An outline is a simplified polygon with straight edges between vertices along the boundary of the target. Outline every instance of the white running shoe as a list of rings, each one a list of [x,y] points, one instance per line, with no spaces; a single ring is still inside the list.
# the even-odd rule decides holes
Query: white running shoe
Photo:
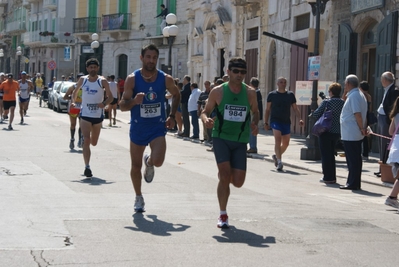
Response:
[[[226,214],[222,214],[224,215],[220,215],[220,217],[218,219],[217,227],[220,228],[224,229],[229,228],[228,219],[228,215]]]
[[[145,212],[145,204],[143,196],[136,196],[135,202],[134,204],[134,208],[135,212]]]
[[[392,199],[388,197],[385,202],[385,206],[386,205],[399,209],[399,204],[398,199]]]
[[[280,171],[282,171],[283,167],[283,163],[280,161],[277,166],[277,170]]]
[[[144,155],[143,159],[145,166],[145,170],[143,176],[144,176],[144,180],[148,183],[151,183],[153,181],[154,175],[154,166],[149,166],[147,162],[148,162],[149,155],[145,154],[147,155]]]

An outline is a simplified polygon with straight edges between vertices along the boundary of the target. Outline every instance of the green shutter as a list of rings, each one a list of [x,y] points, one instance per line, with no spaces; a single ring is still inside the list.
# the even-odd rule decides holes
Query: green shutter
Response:
[[[169,13],[173,13],[176,14],[176,0],[169,0],[169,6],[167,6]]]
[[[119,0],[119,5],[118,7],[119,13],[128,13],[128,0]]]
[[[162,35],[161,29],[160,29],[159,25],[161,24],[162,20],[162,19],[160,16],[158,19],[157,17],[157,21],[156,34],[158,35]],[[155,16],[161,13],[162,9],[161,11],[160,5],[163,4],[163,0],[157,0],[157,14]]]
[[[46,18],[44,21],[44,31],[45,31],[49,30],[46,28],[48,28],[47,25],[48,21]]]
[[[12,36],[12,49],[16,49],[17,45],[17,36]]]
[[[88,21],[89,27],[88,31],[93,33],[97,31],[97,11],[98,1],[96,0],[89,0],[89,17]]]
[[[56,19],[52,19],[52,32],[55,32],[56,24]]]

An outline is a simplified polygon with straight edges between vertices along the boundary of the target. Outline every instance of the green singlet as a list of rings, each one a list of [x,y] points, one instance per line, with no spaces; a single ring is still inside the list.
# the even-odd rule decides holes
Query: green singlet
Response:
[[[212,137],[233,141],[245,143],[249,143],[250,123],[250,106],[247,93],[247,87],[243,82],[241,91],[237,94],[231,92],[227,82],[222,85],[223,91],[223,95],[221,103],[215,107],[217,117],[212,132]]]

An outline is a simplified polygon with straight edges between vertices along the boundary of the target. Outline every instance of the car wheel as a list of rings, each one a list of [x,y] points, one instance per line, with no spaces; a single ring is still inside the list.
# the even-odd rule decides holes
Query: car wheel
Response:
[[[62,112],[61,107],[59,100],[57,100],[57,112],[60,113]]]

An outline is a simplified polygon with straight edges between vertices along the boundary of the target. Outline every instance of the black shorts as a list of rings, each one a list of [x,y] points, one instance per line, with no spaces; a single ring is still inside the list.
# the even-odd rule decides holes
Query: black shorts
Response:
[[[102,118],[97,118],[85,117],[81,116],[80,118],[83,120],[90,122],[92,125],[101,123],[103,122],[103,118],[101,117]]]
[[[110,104],[110,105],[114,105],[117,104],[118,100],[118,98],[113,98],[113,100]]]
[[[15,100],[13,101],[3,101],[4,110],[8,110],[12,107],[16,107],[16,102]]]
[[[225,162],[230,162],[231,168],[233,169],[246,170],[247,160],[247,145],[246,143],[231,141],[219,138],[212,137],[215,157],[217,164]]]

